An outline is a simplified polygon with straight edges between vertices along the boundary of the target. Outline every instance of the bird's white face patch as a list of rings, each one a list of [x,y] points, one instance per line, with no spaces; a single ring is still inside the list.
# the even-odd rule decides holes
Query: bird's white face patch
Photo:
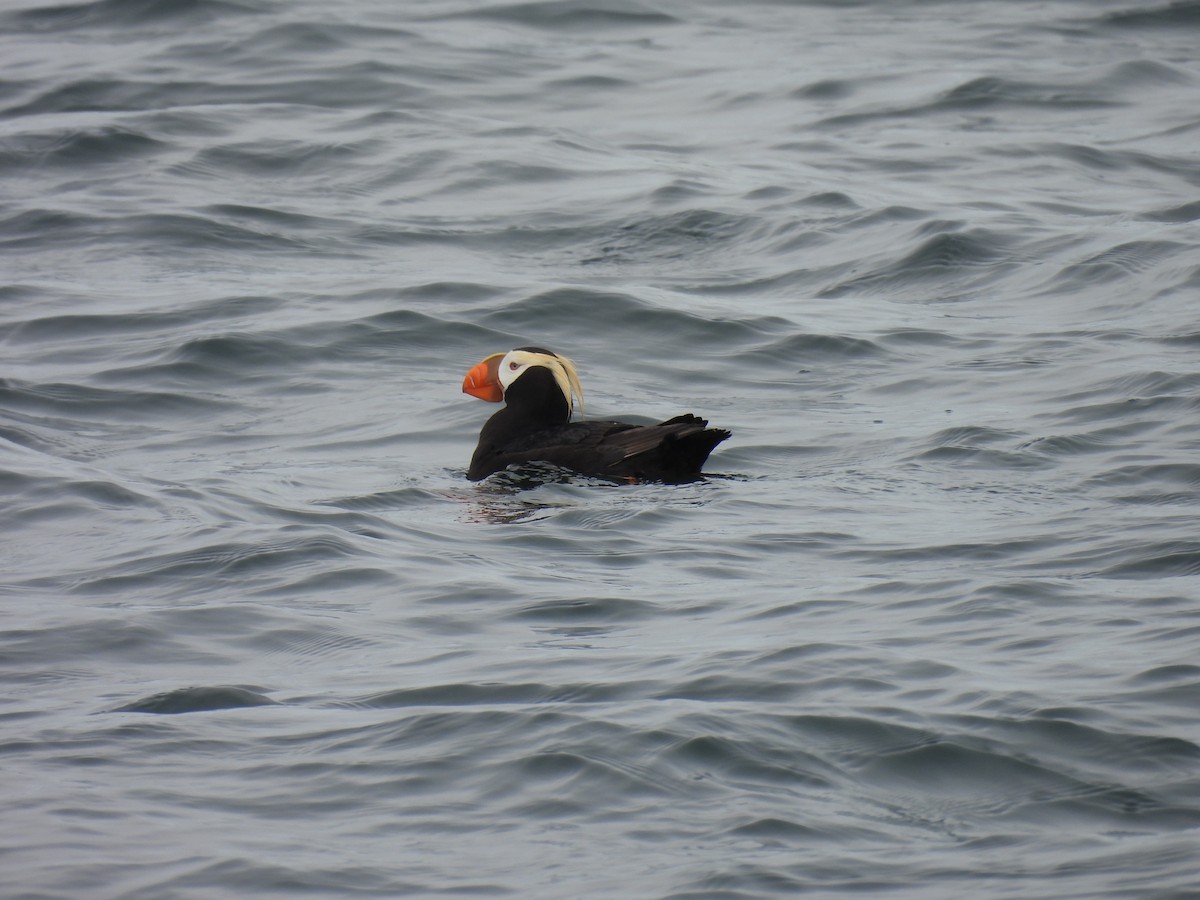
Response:
[[[525,370],[532,366],[543,366],[551,371],[567,402],[569,411],[573,411],[573,396],[578,398],[581,410],[583,406],[583,392],[574,363],[565,357],[522,350],[513,350],[504,355],[499,364],[497,374],[502,387],[506,391]]]

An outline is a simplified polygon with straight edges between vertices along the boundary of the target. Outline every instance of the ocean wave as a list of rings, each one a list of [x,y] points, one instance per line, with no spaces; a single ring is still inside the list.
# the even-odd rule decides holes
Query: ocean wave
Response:
[[[1132,11],[1128,10],[1108,13],[1100,20],[1103,25],[1119,28],[1177,28],[1200,27],[1200,5],[1190,0],[1174,0],[1154,8]]]
[[[160,714],[178,714],[274,705],[274,701],[263,694],[260,689],[237,686],[214,686],[210,687],[193,687],[176,689],[125,704],[114,709],[115,713],[128,712]]]
[[[874,271],[843,280],[823,290],[820,295],[831,298],[867,292],[893,293],[911,291],[921,284],[935,284],[930,300],[956,297],[995,278],[1018,263],[1008,248],[1009,240],[999,233],[982,230],[962,231],[955,225],[950,224],[951,230],[925,238],[905,256],[893,262],[885,263]],[[940,230],[946,225],[922,226],[917,237],[932,230]]]
[[[261,11],[262,7],[243,0],[126,0],[95,0],[76,4],[46,5],[10,12],[7,18],[19,28],[38,32],[117,27],[163,22],[205,23],[217,18]]]
[[[76,422],[92,419],[107,422],[115,418],[127,421],[160,420],[164,417],[192,415],[209,411],[220,405],[209,399],[175,392],[121,390],[66,383],[37,384],[9,379],[0,379],[0,404],[7,412],[18,411],[27,415],[64,417]]]
[[[516,25],[573,31],[583,28],[620,28],[658,26],[678,23],[678,19],[664,12],[648,8],[639,3],[628,1],[596,3],[589,0],[553,0],[540,3],[487,3],[474,10],[442,13],[439,18],[454,18],[461,17],[486,20],[496,20]]]
[[[28,167],[57,166],[71,167],[110,164],[121,165],[136,157],[162,152],[169,144],[135,129],[117,126],[102,126],[75,130],[66,129],[52,132],[20,133],[6,142],[6,146],[0,152],[0,170],[9,169],[19,171]]]

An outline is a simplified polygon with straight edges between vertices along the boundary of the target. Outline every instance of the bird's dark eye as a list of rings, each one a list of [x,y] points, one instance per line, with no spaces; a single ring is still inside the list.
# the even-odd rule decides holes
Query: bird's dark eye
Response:
[[[515,371],[520,368],[520,364],[514,361],[509,364],[510,370]]]

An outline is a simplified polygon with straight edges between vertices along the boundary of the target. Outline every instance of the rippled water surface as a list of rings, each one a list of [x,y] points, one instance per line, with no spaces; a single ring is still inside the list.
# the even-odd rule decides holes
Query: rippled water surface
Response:
[[[1195,897],[1200,831],[1200,104],[1200,5],[1190,0],[984,0],[978,3],[626,0],[418,1],[102,0],[67,5],[11,0],[0,13],[0,726],[4,895],[29,898],[392,897],[683,898],[854,897]],[[592,416],[650,421],[693,411],[732,431],[697,484],[616,486],[539,470],[464,480],[477,431],[492,409],[458,392],[465,370],[486,355],[533,342],[577,359]]]

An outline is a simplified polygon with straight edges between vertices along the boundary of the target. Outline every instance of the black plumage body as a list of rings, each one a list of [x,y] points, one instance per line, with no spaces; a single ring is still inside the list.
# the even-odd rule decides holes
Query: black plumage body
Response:
[[[583,474],[621,481],[689,482],[701,477],[701,468],[713,448],[731,435],[727,430],[707,428],[707,420],[687,413],[652,426],[610,421],[570,422],[570,405],[550,370],[532,365],[504,393],[505,407],[489,418],[482,431],[466,477],[477,481],[511,465],[544,461]]]

